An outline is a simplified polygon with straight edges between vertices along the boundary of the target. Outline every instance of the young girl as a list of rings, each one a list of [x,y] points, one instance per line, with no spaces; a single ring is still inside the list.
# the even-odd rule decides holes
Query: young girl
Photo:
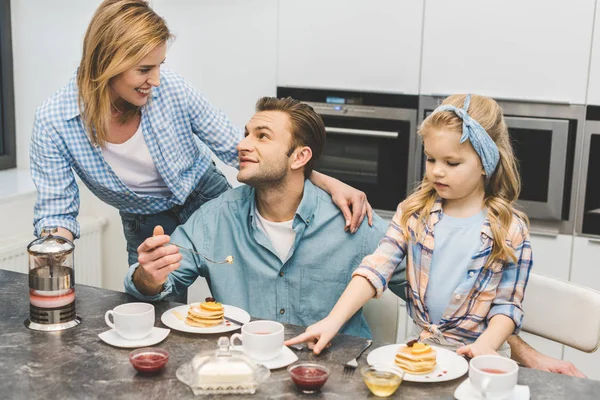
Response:
[[[520,180],[507,129],[500,107],[493,99],[475,95],[455,95],[449,97],[422,123],[419,132],[423,139],[426,162],[426,174],[418,189],[399,205],[385,236],[374,253],[366,257],[355,271],[348,287],[328,317],[307,329],[305,333],[285,343],[319,340],[314,349],[318,354],[349,318],[373,296],[380,297],[394,271],[407,255],[407,309],[415,324],[416,333],[421,341],[459,349],[459,353],[472,357],[497,352],[508,354],[507,338],[520,329],[523,317],[522,300],[532,264],[532,260],[527,217],[513,207],[520,190]]]

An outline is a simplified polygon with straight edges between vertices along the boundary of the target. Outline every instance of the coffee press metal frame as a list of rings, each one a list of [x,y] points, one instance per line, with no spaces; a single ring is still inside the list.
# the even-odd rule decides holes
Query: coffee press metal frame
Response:
[[[38,331],[51,332],[65,330],[77,326],[82,322],[82,318],[77,315],[75,310],[75,316],[73,320],[61,323],[43,324],[31,321],[31,314],[24,322],[24,324],[27,328]],[[58,277],[51,279],[49,284],[45,285],[43,289],[47,291],[64,290],[65,288],[65,280],[68,284],[70,290],[70,277]],[[53,235],[59,230],[55,227],[46,230],[51,236],[59,237],[71,244],[72,248],[70,251],[73,252],[75,247],[72,241],[62,236]],[[53,316],[53,319],[60,320],[60,310],[54,310],[48,313]],[[33,242],[27,246],[27,250],[30,255],[44,254],[29,250]],[[31,289],[31,281],[33,278],[29,273],[29,280],[30,282],[29,286]],[[75,283],[73,281],[73,289]]]

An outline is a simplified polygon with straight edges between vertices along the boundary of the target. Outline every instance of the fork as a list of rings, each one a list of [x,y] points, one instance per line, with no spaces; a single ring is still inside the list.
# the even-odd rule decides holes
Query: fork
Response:
[[[343,377],[345,378],[349,378],[353,375],[355,370],[358,366],[358,362],[357,361],[366,349],[367,349],[372,345],[373,341],[368,339],[365,345],[360,351],[355,358],[345,363],[344,366]]]
[[[234,260],[233,256],[230,255],[225,258],[227,259],[220,261],[215,261],[198,252],[182,246],[176,244],[171,242],[167,244],[173,245],[183,250],[187,250],[187,251],[200,256],[204,258],[206,260],[212,263],[217,264],[233,264]]]

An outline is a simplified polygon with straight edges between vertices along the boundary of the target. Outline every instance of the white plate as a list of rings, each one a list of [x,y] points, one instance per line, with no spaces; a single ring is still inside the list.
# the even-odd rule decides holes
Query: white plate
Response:
[[[254,360],[257,362],[264,365],[271,370],[285,367],[297,361],[298,359],[297,355],[290,349],[284,345],[278,355],[274,358],[269,360]],[[243,346],[234,346],[234,349],[243,351]]]
[[[170,329],[168,329],[157,327],[153,327],[149,335],[142,339],[134,340],[125,339],[117,333],[115,329],[111,329],[102,333],[98,334],[99,338],[106,343],[115,347],[128,348],[140,348],[154,345],[164,340],[170,332]]]
[[[404,380],[415,382],[437,382],[453,380],[462,376],[468,371],[468,363],[464,358],[449,350],[435,346],[430,346],[437,351],[437,363],[435,368],[431,373],[420,375],[405,373]],[[394,359],[399,347],[405,346],[405,344],[394,344],[380,347],[370,352],[367,358],[367,362],[371,365],[378,364],[391,365],[395,365]]]
[[[207,334],[227,332],[239,329],[240,326],[232,322],[224,321],[220,324],[215,326],[206,328],[190,326],[184,322],[186,316],[187,316],[189,305],[183,305],[171,309],[164,312],[161,317],[161,321],[167,326],[176,330],[191,333],[200,333]],[[244,324],[250,322],[250,315],[244,310],[235,306],[223,305],[225,316],[236,320]],[[177,317],[176,313],[182,316],[184,320],[181,320]]]
[[[472,386],[468,378],[460,384],[457,388],[454,393],[454,397],[459,400],[483,400],[483,398]],[[506,400],[529,400],[530,396],[530,391],[528,386],[524,385],[517,385],[514,390],[513,394]]]

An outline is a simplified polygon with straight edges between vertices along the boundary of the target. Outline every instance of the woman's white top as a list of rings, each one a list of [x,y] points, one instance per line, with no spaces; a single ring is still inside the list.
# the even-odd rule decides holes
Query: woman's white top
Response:
[[[104,158],[118,177],[122,180],[125,185],[137,194],[164,197],[171,196],[171,192],[158,171],[152,158],[142,132],[141,123],[135,134],[125,142],[120,144],[108,143],[101,147]]]

